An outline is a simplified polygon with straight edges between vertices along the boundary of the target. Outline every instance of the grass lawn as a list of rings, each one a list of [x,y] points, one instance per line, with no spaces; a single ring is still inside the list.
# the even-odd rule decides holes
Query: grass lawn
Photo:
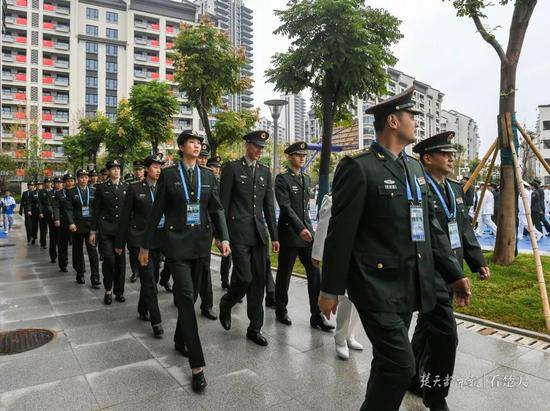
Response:
[[[492,253],[485,253],[485,257],[489,263],[492,275],[489,281],[481,281],[466,268],[466,271],[472,282],[472,304],[465,308],[456,308],[458,312],[504,324],[543,333],[547,333],[545,326],[539,289],[537,281],[533,255],[520,254],[511,266],[498,266],[491,263]],[[550,257],[542,256],[542,261],[548,293],[550,296]],[[302,264],[297,260],[293,271],[298,274],[305,275],[305,270]],[[271,253],[271,267],[277,267],[277,256]]]

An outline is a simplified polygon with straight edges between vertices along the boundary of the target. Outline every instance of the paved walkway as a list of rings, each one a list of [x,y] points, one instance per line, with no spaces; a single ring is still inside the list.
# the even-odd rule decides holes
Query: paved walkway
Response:
[[[54,341],[38,349],[17,355],[0,357],[0,410],[22,409],[83,410],[101,409],[156,410],[196,409],[215,410],[228,409],[251,410],[273,409],[288,410],[343,410],[358,409],[364,397],[372,356],[370,346],[362,330],[358,337],[367,348],[363,353],[354,353],[348,362],[335,358],[332,334],[310,329],[306,285],[303,279],[293,279],[290,292],[292,328],[276,323],[274,311],[266,309],[264,332],[269,341],[267,349],[246,341],[246,302],[234,308],[231,332],[224,331],[218,321],[211,321],[199,316],[199,327],[207,364],[206,375],[209,385],[203,395],[196,395],[191,392],[188,363],[173,348],[176,313],[171,294],[161,291],[159,295],[166,334],[162,340],[153,339],[149,324],[137,319],[138,284],[126,283],[126,304],[102,305],[103,291],[76,284],[73,274],[60,273],[56,265],[50,264],[46,250],[25,244],[19,218],[19,228],[7,238],[0,239],[0,331],[34,327],[51,329],[57,333]],[[449,404],[452,410],[550,410],[550,354],[486,337],[460,326],[460,342],[455,375],[457,379],[451,390]],[[218,273],[219,259],[213,258],[214,299],[217,304],[222,294]],[[407,394],[401,410],[424,410],[420,400]]]

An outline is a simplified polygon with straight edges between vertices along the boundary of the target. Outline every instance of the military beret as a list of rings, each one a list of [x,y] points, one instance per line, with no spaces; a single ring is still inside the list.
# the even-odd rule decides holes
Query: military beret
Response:
[[[257,145],[261,147],[265,147],[266,141],[267,141],[269,137],[269,133],[265,131],[261,130],[257,130],[259,131],[254,131],[247,134],[242,138],[248,143],[252,143]]]
[[[75,178],[73,174],[69,172],[65,174],[64,173],[63,180],[64,181],[66,181],[72,179],[74,180]]]
[[[365,114],[370,114],[374,115],[375,119],[379,119],[384,118],[393,113],[400,111],[407,111],[413,114],[422,114],[422,112],[414,109],[415,104],[413,100],[413,96],[415,89],[414,87],[410,87],[401,93],[391,97],[379,103],[368,108],[365,112]]]
[[[161,153],[156,153],[156,154],[149,156],[143,161],[143,165],[144,163],[145,167],[149,167],[151,164],[156,163],[161,165],[165,164],[165,161],[163,159],[163,154]]]
[[[301,142],[296,142],[292,144],[284,150],[284,153],[289,155],[294,154],[307,154],[307,152],[308,146],[306,142],[300,141]]]
[[[47,177],[45,178],[44,178],[43,182],[46,183],[50,183],[52,182],[51,178]]]
[[[207,162],[207,167],[213,166],[216,167],[221,167],[221,157],[219,156],[215,156],[210,158],[209,158]]]
[[[201,146],[200,156],[209,156],[210,152],[210,147],[208,143],[203,142]]]
[[[204,139],[204,137],[200,136],[195,132],[192,130],[183,130],[179,135],[177,139],[177,142],[178,146],[183,144],[189,139],[196,139],[200,141],[202,143]]]
[[[87,173],[89,172],[84,169],[80,169],[76,171],[76,176],[79,177],[84,175],[88,176],[89,174]]]
[[[416,144],[413,149],[413,152],[418,153],[421,157],[426,153],[437,152],[441,152],[456,153],[456,149],[452,143],[455,133],[451,131],[445,131],[425,139]]]
[[[112,159],[114,160],[109,160],[106,164],[106,169],[109,170],[114,167],[117,167],[122,168],[122,163],[117,159]]]

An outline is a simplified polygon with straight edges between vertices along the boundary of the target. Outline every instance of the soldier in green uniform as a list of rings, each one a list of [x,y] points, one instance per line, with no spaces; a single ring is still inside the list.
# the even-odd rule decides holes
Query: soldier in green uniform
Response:
[[[426,172],[426,179],[430,186],[436,218],[448,237],[453,254],[461,265],[465,259],[472,272],[479,272],[480,279],[486,279],[491,275],[472,227],[461,184],[447,177],[453,170],[454,157],[456,150],[452,144],[453,132],[445,131],[419,142],[412,150],[418,154]],[[436,265],[436,281],[440,283],[437,288],[436,305],[432,311],[419,314],[412,342],[413,351],[415,356],[417,373],[410,388],[412,392],[422,396],[425,405],[432,409],[446,409],[446,399],[450,385],[444,383],[452,380],[458,340],[452,304],[452,294],[448,292],[444,284],[445,273],[441,273]]]
[[[415,141],[416,112],[412,98],[415,88],[411,88],[366,110],[375,117],[376,140],[368,150],[354,157],[345,157],[338,166],[333,183],[333,207],[324,249],[322,282],[319,303],[321,311],[327,316],[336,312],[338,297],[346,292],[356,307],[367,334],[373,346],[373,360],[365,400],[361,409],[371,411],[398,410],[404,395],[416,373],[415,356],[407,334],[413,312],[427,313],[435,308],[439,283],[436,279],[435,264],[453,290],[460,306],[468,304],[470,297],[470,284],[450,247],[448,238],[436,218],[425,173],[421,163],[404,152],[405,147]]]
[[[275,192],[280,211],[278,223],[278,235],[281,246],[278,258],[278,265],[275,288],[276,310],[276,319],[287,326],[292,324],[286,308],[288,303],[288,290],[295,261],[298,256],[306,271],[311,318],[310,323],[311,327],[327,331],[334,329],[321,314],[317,302],[320,290],[320,269],[312,265],[311,258],[314,232],[309,213],[309,202],[311,198],[312,185],[310,175],[301,172],[307,157],[307,142],[296,142],[285,149],[284,153],[288,156],[289,168],[275,177]]]
[[[227,220],[232,246],[232,258],[234,266],[228,291],[221,299],[219,318],[224,329],[229,330],[231,326],[231,308],[247,295],[247,312],[250,322],[247,332],[247,338],[260,346],[268,346],[268,341],[260,332],[264,321],[263,301],[269,240],[268,231],[272,241],[272,252],[279,252],[279,247],[272,187],[272,178],[269,168],[258,163],[269,135],[264,131],[254,131],[244,136],[246,152],[242,158],[228,163],[223,167],[220,185],[221,199]]]
[[[44,188],[39,193],[39,199],[41,220],[41,224],[46,224],[47,228],[46,229],[49,233],[49,254],[51,263],[55,263],[57,258],[57,238],[58,230],[55,229],[53,215],[53,202],[55,199],[55,194],[52,185],[52,180],[49,178],[44,178]]]

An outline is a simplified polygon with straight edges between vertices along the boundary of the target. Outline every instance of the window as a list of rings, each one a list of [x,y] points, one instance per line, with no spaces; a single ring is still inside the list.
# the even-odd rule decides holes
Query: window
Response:
[[[116,107],[117,105],[117,98],[116,96],[112,96],[108,95],[107,97],[106,95],[106,106],[109,107]]]
[[[107,112],[106,115],[109,121],[109,122],[114,123],[116,119],[116,113]]]
[[[106,72],[109,73],[117,73],[118,71],[118,64],[113,62],[107,62],[106,65]]]
[[[106,89],[109,90],[117,90],[117,79],[108,79],[110,78],[106,79]]]
[[[96,115],[96,111],[94,110],[90,110],[92,111],[87,111],[85,112],[85,116],[88,118],[94,117]]]
[[[543,130],[550,130],[550,121],[544,121],[542,122],[543,124]]]
[[[85,99],[86,104],[89,105],[97,105],[98,103],[98,95],[96,94],[86,94]]]
[[[98,61],[94,59],[86,59],[86,69],[89,70],[93,70],[97,71],[98,69]]]
[[[107,28],[106,30],[106,34],[107,38],[114,39],[118,39],[118,30],[116,29]]]
[[[86,52],[89,53],[97,54],[98,52],[98,43],[90,42],[86,42]]]
[[[86,33],[87,35],[96,37],[99,35],[98,28],[97,26],[90,25],[86,25]]]
[[[88,76],[86,78],[86,87],[95,88],[99,87],[98,86],[98,77]]]
[[[98,9],[91,8],[87,7],[86,10],[86,17],[89,19],[94,20],[98,20],[99,16],[99,12]]]
[[[107,56],[116,57],[118,54],[118,46],[114,45],[106,45],[106,54]]]
[[[118,23],[118,13],[109,11],[107,11],[106,16],[106,18],[107,22],[112,23]]]

